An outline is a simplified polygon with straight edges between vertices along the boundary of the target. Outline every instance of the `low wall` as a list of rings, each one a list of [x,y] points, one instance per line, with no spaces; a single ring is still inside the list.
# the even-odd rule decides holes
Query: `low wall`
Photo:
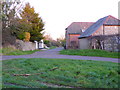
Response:
[[[20,40],[16,40],[15,48],[16,47],[18,49],[23,51],[34,50],[36,49],[36,44],[32,42],[27,42]]]

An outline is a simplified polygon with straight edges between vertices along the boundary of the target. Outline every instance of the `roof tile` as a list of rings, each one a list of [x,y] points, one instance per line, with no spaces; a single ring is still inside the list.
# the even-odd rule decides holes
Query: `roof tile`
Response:
[[[70,24],[67,28],[67,32],[70,33],[77,33],[81,34],[83,30],[84,31],[85,30],[93,24],[95,22],[74,22]]]
[[[90,36],[97,30],[99,30],[97,29],[101,27],[99,26],[106,25],[120,25],[120,20],[110,15],[105,17],[104,17],[100,19],[88,28],[86,29],[84,33],[82,33],[79,37],[79,39],[82,38]]]

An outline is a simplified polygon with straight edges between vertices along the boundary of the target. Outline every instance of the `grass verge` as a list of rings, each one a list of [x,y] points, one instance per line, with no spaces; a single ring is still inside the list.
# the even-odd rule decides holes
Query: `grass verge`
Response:
[[[52,46],[48,49],[55,49],[56,47],[57,46]]]
[[[24,51],[19,50],[11,48],[4,48],[0,50],[0,54],[1,53],[4,55],[24,55],[31,54],[37,51],[41,51],[40,50],[36,50]]]
[[[49,59],[37,58],[33,58],[31,59],[17,59],[7,60],[3,61],[2,66],[3,64],[2,72],[3,88],[50,88],[48,87],[55,88],[69,87],[76,88],[118,88],[118,78],[120,78],[120,72],[118,69],[118,63],[109,62],[101,61],[83,60],[57,59]]]
[[[69,49],[71,50],[64,50],[60,51],[60,54],[69,55],[73,55],[86,56],[90,56],[103,57],[117,58],[118,58],[118,54],[120,53],[116,52],[111,52],[103,50],[93,49],[77,50]]]

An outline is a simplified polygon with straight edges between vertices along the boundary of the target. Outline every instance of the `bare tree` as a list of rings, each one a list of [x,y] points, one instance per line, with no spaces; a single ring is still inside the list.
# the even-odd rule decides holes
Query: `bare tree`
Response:
[[[0,16],[2,18],[0,18],[2,22],[2,45],[14,44],[15,42],[16,37],[12,35],[12,31],[11,26],[12,26],[16,16],[16,13],[18,9],[17,10],[17,5],[18,5],[21,3],[16,0],[12,0],[12,3],[11,0],[5,0],[4,2],[2,1],[1,0],[0,5],[2,5],[1,15]]]

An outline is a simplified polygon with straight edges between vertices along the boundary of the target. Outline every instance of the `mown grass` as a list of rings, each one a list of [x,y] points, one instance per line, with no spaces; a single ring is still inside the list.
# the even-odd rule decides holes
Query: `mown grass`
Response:
[[[58,89],[59,87],[60,86],[68,86],[76,88],[118,88],[118,78],[120,78],[120,72],[118,69],[118,63],[109,62],[101,61],[83,60],[79,60],[61,59],[44,59],[40,58],[36,59],[32,58],[34,59],[19,59],[7,60],[3,61],[2,66],[3,64],[2,72],[3,84],[3,88],[44,88],[48,88],[50,87],[55,88],[54,84],[55,85],[58,85]],[[29,76],[14,76],[14,74],[33,74]],[[48,84],[52,84],[52,86],[48,86]],[[47,84],[44,84],[45,83]]]
[[[2,49],[0,49],[0,53],[2,53]]]
[[[0,54],[1,53],[4,55],[24,55],[31,54],[37,51],[41,51],[39,50],[34,50],[26,51],[22,51],[17,49],[9,48],[4,48],[0,50]]]
[[[48,49],[55,49],[56,47],[57,46],[52,46]]]
[[[0,89],[2,90],[2,62],[0,62]]]
[[[77,50],[70,49],[68,50],[64,50],[60,51],[60,54],[70,55],[74,55],[85,56],[90,56],[103,57],[117,58],[118,58],[118,57],[120,53],[116,52],[111,52],[103,50],[93,49]]]
[[[24,55],[31,54],[37,51],[42,51],[40,50],[36,50],[24,51],[12,48],[2,48],[4,49],[0,49],[0,53],[3,55]],[[53,46],[51,47],[49,48],[52,49],[56,48],[57,47]]]

